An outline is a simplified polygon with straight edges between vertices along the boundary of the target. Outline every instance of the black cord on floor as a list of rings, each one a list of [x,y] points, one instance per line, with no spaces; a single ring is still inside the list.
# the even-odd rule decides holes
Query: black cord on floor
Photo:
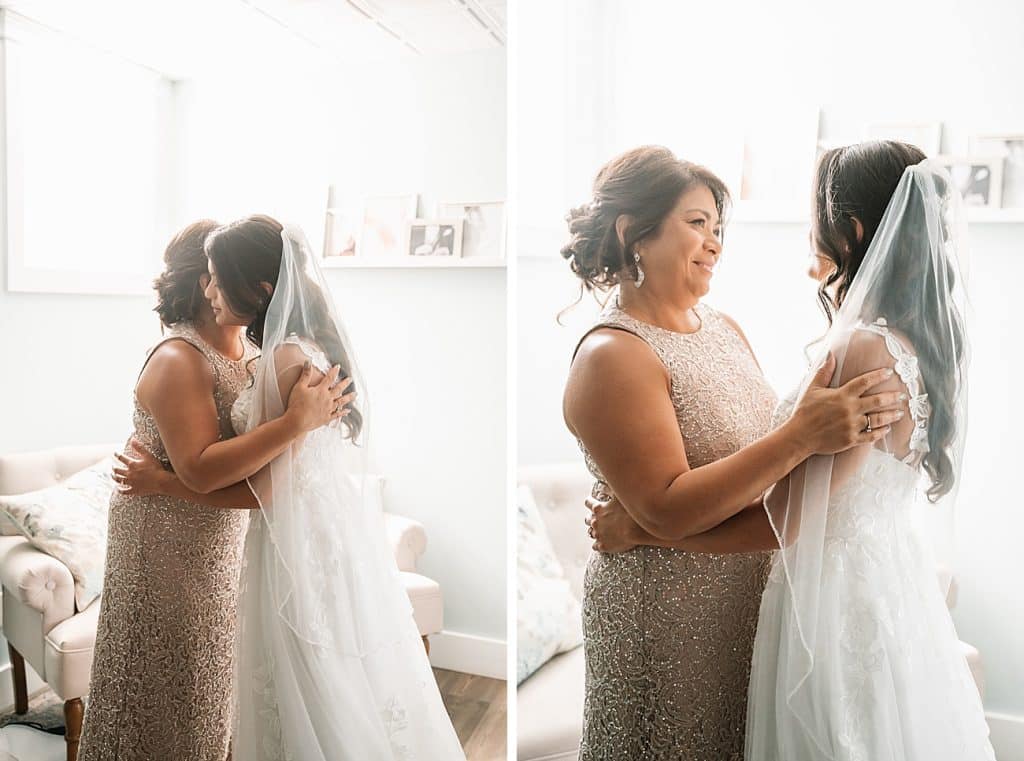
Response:
[[[24,726],[47,733],[61,736],[65,735],[65,726],[51,727],[45,727],[36,722],[28,721],[10,721],[2,726]]]

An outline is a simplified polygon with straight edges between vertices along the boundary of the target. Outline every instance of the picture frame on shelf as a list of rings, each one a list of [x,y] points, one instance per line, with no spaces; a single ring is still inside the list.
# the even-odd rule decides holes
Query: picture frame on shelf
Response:
[[[1002,183],[1001,208],[1009,208],[1024,209],[1024,131],[1015,133],[989,134],[976,135],[970,139],[969,146],[971,154],[998,156],[1002,158]]]
[[[335,258],[356,256],[359,249],[358,244],[361,231],[363,216],[362,202],[351,199],[343,199],[336,186],[330,186],[328,193],[328,199],[325,220],[324,242],[322,258],[326,260]]]
[[[929,158],[937,158],[941,152],[942,121],[932,122],[884,122],[868,124],[865,130],[865,140],[890,140],[908,143],[917,147]]]
[[[939,155],[934,159],[948,169],[955,186],[961,194],[965,207],[999,209],[1001,204],[1003,158],[996,156],[955,156]]]
[[[407,224],[405,238],[405,254],[411,258],[435,257],[449,259],[462,258],[463,220],[459,218],[447,218],[445,219],[414,219]]]
[[[483,257],[504,260],[506,243],[506,217],[504,201],[470,201],[466,202],[441,202],[438,207],[438,217],[442,219],[463,219],[461,253],[462,258],[472,258]]]
[[[392,258],[399,257],[406,253],[405,245],[409,240],[405,235],[408,226],[417,216],[418,194],[399,194],[401,195],[375,196],[365,198],[362,207],[362,221],[357,251],[360,258]]]

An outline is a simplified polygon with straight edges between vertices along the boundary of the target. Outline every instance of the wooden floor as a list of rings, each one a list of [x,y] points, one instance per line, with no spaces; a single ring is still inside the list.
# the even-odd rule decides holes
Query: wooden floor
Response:
[[[505,681],[436,668],[434,670],[442,697],[467,757],[467,761],[506,761],[506,724],[507,706]]]

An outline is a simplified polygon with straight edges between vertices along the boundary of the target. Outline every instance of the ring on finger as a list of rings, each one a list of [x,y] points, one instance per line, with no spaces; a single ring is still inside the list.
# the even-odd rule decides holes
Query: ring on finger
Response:
[[[869,433],[873,431],[870,414],[865,414],[866,423],[866,427],[864,430],[865,433]]]

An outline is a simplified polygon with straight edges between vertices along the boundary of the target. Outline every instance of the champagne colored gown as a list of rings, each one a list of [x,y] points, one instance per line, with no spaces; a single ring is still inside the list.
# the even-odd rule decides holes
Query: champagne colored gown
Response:
[[[111,500],[104,584],[90,688],[78,761],[157,761],[223,761],[227,757],[231,725],[232,664],[238,584],[244,536],[249,519],[248,510],[212,508],[165,496],[132,496],[115,492]],[[257,353],[247,341],[241,360],[229,360],[210,347],[189,323],[175,325],[158,345],[177,338],[193,346],[208,360],[215,379],[214,394],[222,439],[235,436],[230,419],[230,408],[247,380],[246,365]],[[163,463],[169,462],[153,417],[134,399],[134,436]]]
[[[737,761],[743,757],[747,687],[760,598],[766,580],[768,553],[716,555],[645,546],[620,554],[592,553],[586,573],[583,605],[586,669],[586,686],[581,761]],[[776,399],[744,341],[720,314],[703,304],[696,307],[702,325],[696,333],[681,334],[633,319],[612,302],[591,330],[607,326],[626,331],[646,341],[671,374],[671,396],[691,469],[715,462],[767,434]],[[596,479],[592,494],[603,499],[610,491],[599,468],[581,443],[588,467]]]

